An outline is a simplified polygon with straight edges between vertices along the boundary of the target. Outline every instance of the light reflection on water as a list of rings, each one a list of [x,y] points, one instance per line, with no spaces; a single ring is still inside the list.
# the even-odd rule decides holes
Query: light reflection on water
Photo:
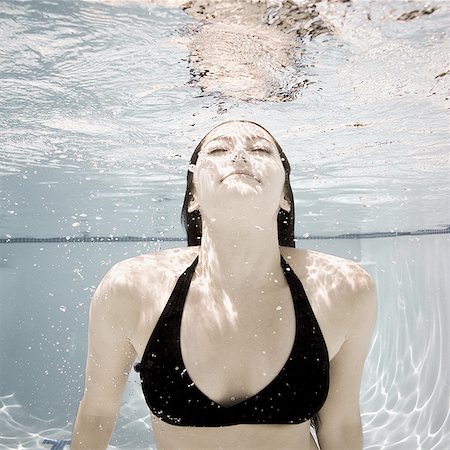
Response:
[[[49,2],[3,2],[0,51],[2,143],[0,171],[7,193],[0,201],[16,213],[2,217],[1,232],[40,236],[44,230],[58,236],[71,233],[70,224],[57,223],[45,200],[54,200],[58,216],[67,217],[81,211],[93,217],[110,206],[106,197],[93,199],[89,194],[129,188],[131,180],[140,180],[143,191],[151,185],[146,198],[127,199],[127,209],[139,210],[138,204],[145,205],[134,220],[126,222],[119,232],[138,235],[148,232],[150,198],[170,188],[154,180],[155,172],[173,184],[184,182],[188,158],[199,139],[217,122],[234,118],[251,118],[265,125],[281,143],[293,167],[294,193],[298,202],[309,201],[324,219],[312,219],[302,207],[297,210],[298,226],[313,234],[353,231],[433,227],[450,222],[450,213],[445,204],[449,194],[447,150],[448,129],[447,110],[450,75],[446,74],[448,2],[433,2],[440,7],[434,13],[406,22],[396,20],[403,12],[424,7],[423,1],[330,3],[323,14],[336,29],[335,35],[302,40],[298,70],[310,82],[292,102],[244,102],[216,93],[203,93],[190,75],[188,40],[196,22],[179,9],[136,3],[67,2],[60,5]],[[35,185],[44,180],[56,181],[63,196]],[[92,233],[106,234],[113,220],[95,224]],[[165,221],[179,231],[178,214]],[[174,189],[175,204],[182,204],[182,190]],[[42,219],[30,227],[36,215]],[[354,194],[363,191],[363,200]]]

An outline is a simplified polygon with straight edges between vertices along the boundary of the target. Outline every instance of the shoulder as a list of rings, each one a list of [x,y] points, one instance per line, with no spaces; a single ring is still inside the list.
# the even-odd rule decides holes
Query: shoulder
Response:
[[[317,280],[327,293],[325,297],[334,306],[351,318],[357,317],[369,310],[373,310],[376,302],[376,287],[373,278],[363,267],[353,260],[326,253],[305,249],[281,247],[281,252],[296,273],[303,275],[305,279]]]
[[[133,310],[137,311],[141,309],[141,299],[164,286],[171,283],[174,277],[179,276],[182,271],[190,265],[198,252],[198,247],[169,248],[162,251],[135,256],[115,263],[104,276],[96,289],[93,300],[99,304],[107,305],[119,314],[125,311],[131,314]]]
[[[309,274],[311,274],[317,271],[327,275],[337,283],[338,282],[348,289],[353,290],[366,289],[373,285],[373,280],[370,274],[364,268],[354,261],[349,259],[326,253],[305,249],[285,247],[281,247],[281,253],[294,270],[305,271],[306,268]]]
[[[163,275],[168,275],[172,273],[179,275],[179,271],[185,269],[187,265],[191,264],[193,260],[198,253],[198,247],[177,247],[137,256],[122,260],[114,264],[106,274],[104,279],[108,279],[116,289],[132,289],[137,288],[142,281],[147,280],[157,281]]]

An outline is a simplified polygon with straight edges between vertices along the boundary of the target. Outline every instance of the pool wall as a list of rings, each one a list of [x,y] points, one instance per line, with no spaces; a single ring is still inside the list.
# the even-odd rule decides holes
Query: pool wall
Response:
[[[357,261],[371,274],[377,283],[378,303],[378,317],[374,338],[365,369],[361,393],[362,414],[364,429],[365,449],[445,449],[449,441],[449,415],[448,411],[449,377],[449,311],[450,235],[442,234],[388,238],[362,239],[300,240],[296,246],[330,253]],[[5,244],[0,246],[2,266],[2,324],[0,335],[2,352],[0,377],[2,381],[0,394],[6,407],[0,411],[0,444],[10,448],[37,448],[40,437],[69,438],[84,383],[84,373],[87,345],[87,318],[90,299],[95,287],[111,265],[120,260],[139,254],[176,246],[184,246],[186,242],[134,243],[112,243]],[[146,448],[152,441],[148,413],[136,374],[131,373],[111,445],[129,449]]]

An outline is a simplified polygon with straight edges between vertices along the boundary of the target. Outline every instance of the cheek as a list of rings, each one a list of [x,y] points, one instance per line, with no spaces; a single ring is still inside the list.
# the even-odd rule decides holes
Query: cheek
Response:
[[[217,159],[203,159],[197,163],[197,169],[196,174],[199,179],[204,176],[206,172],[210,177],[218,172],[221,163],[218,157]]]
[[[263,185],[265,192],[266,198],[275,204],[278,204],[283,196],[285,191],[284,187],[285,185],[285,177],[286,177],[283,166],[280,168],[275,168],[268,173],[267,174],[265,186]]]
[[[275,189],[281,186],[284,186],[285,178],[285,174],[283,166],[274,162],[267,164],[262,164],[259,168],[261,175],[261,179],[266,181],[266,184]]]
[[[194,182],[195,190],[199,199],[199,200],[207,198],[211,193],[214,189],[214,186],[217,182],[217,176],[218,178],[217,169],[213,166],[208,164],[208,167],[199,167],[194,177]]]

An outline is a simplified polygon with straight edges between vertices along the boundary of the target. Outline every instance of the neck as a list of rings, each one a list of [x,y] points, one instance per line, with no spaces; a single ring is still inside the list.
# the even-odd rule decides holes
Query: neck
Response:
[[[276,217],[264,223],[259,222],[260,226],[248,225],[251,221],[230,219],[226,224],[204,220],[202,224],[202,242],[200,248],[198,265],[196,271],[200,280],[204,283],[222,287],[228,291],[234,291],[236,295],[241,295],[252,290],[264,288],[269,289],[276,286],[279,281],[284,282],[280,261],[280,253]]]

